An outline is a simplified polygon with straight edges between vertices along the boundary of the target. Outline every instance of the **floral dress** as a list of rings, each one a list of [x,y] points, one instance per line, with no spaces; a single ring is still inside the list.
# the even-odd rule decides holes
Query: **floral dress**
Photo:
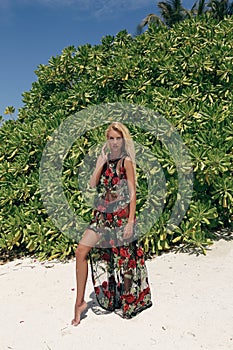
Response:
[[[129,195],[126,172],[124,166],[124,161],[126,154],[120,158],[108,161],[104,164],[97,189],[98,195],[94,212],[94,217],[89,226],[89,228],[100,234],[100,241],[90,253],[92,279],[97,300],[100,306],[109,311],[115,311],[124,318],[131,318],[148,307],[152,306],[150,289],[148,281],[148,276],[144,258],[144,253],[137,240],[135,230],[133,235],[130,240],[123,239],[124,227],[128,221],[129,211]]]

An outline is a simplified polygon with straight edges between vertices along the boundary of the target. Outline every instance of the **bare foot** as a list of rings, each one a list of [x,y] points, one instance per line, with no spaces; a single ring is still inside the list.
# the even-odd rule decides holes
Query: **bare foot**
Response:
[[[80,305],[76,304],[75,305],[75,316],[71,323],[72,325],[77,326],[80,322],[81,315],[83,311],[87,308],[87,304],[84,300]]]

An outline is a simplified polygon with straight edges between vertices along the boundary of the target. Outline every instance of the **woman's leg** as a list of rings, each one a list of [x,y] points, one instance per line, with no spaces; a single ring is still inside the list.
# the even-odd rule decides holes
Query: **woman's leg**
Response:
[[[94,245],[98,242],[99,238],[98,234],[93,231],[88,229],[85,232],[76,250],[76,275],[77,291],[75,307],[75,314],[71,324],[76,326],[80,323],[81,313],[86,309],[87,305],[84,299],[86,283],[87,279],[88,271],[87,255]]]
[[[132,277],[133,279],[132,271],[125,271],[124,274],[124,293],[127,293],[125,294],[129,293],[132,285]]]

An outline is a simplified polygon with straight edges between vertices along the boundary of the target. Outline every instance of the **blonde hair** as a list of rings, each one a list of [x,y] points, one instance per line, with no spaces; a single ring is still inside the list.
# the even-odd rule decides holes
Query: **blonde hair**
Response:
[[[112,122],[108,127],[106,131],[106,138],[108,138],[109,132],[112,130],[119,132],[124,141],[124,145],[123,145],[125,153],[129,156],[133,164],[133,166],[135,174],[136,174],[136,170],[135,153],[134,143],[129,132],[128,128],[123,124],[119,122]]]

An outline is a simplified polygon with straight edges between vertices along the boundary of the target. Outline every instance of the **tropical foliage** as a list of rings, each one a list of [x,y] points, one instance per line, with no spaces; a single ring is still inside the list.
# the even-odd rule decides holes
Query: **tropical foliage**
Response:
[[[158,160],[161,165],[166,181],[166,194],[163,212],[155,224],[141,239],[147,254],[158,253],[179,244],[190,245],[204,251],[206,245],[210,243],[211,231],[217,228],[229,226],[232,219],[232,170],[233,60],[233,19],[229,18],[222,21],[196,17],[187,21],[183,21],[170,28],[150,25],[148,30],[134,39],[124,31],[118,33],[116,37],[106,36],[100,45],[93,46],[67,47],[59,56],[51,57],[47,65],[40,65],[36,71],[37,79],[33,84],[31,90],[23,94],[24,107],[21,109],[17,120],[7,120],[0,129],[0,241],[1,255],[18,254],[34,254],[42,258],[64,258],[72,256],[77,239],[70,237],[56,227],[50,218],[42,202],[39,184],[39,172],[42,153],[47,141],[53,137],[53,132],[68,116],[85,110],[89,107],[113,102],[128,103],[148,108],[157,112],[173,125],[181,136],[191,155],[194,174],[193,194],[190,205],[180,225],[171,231],[166,226],[177,198],[177,170],[173,160],[166,147],[155,137],[135,126],[129,125],[134,140],[148,148]],[[64,162],[62,176],[63,187],[68,201],[75,212],[88,222],[92,210],[79,186],[77,174],[82,168],[84,157],[90,151],[95,153],[95,145],[102,142],[104,127],[98,127],[85,133],[74,142]],[[138,167],[138,213],[147,199],[147,182],[143,171]]]
[[[159,1],[157,6],[158,6],[160,14],[159,16],[152,13],[146,16],[137,27],[137,33],[140,34],[145,26],[152,22],[159,26],[163,26],[165,25],[170,28],[173,25],[177,23],[192,17],[201,16],[205,16],[209,18],[214,18],[220,21],[226,16],[231,16],[233,13],[233,2],[230,3],[229,0],[208,0],[210,1],[202,0],[197,0],[194,4],[191,9],[185,9],[182,4],[182,0],[170,0],[166,1]]]
[[[14,106],[10,106],[6,107],[6,108],[4,112],[5,115],[9,115],[12,119],[13,114],[15,113],[15,109]]]

